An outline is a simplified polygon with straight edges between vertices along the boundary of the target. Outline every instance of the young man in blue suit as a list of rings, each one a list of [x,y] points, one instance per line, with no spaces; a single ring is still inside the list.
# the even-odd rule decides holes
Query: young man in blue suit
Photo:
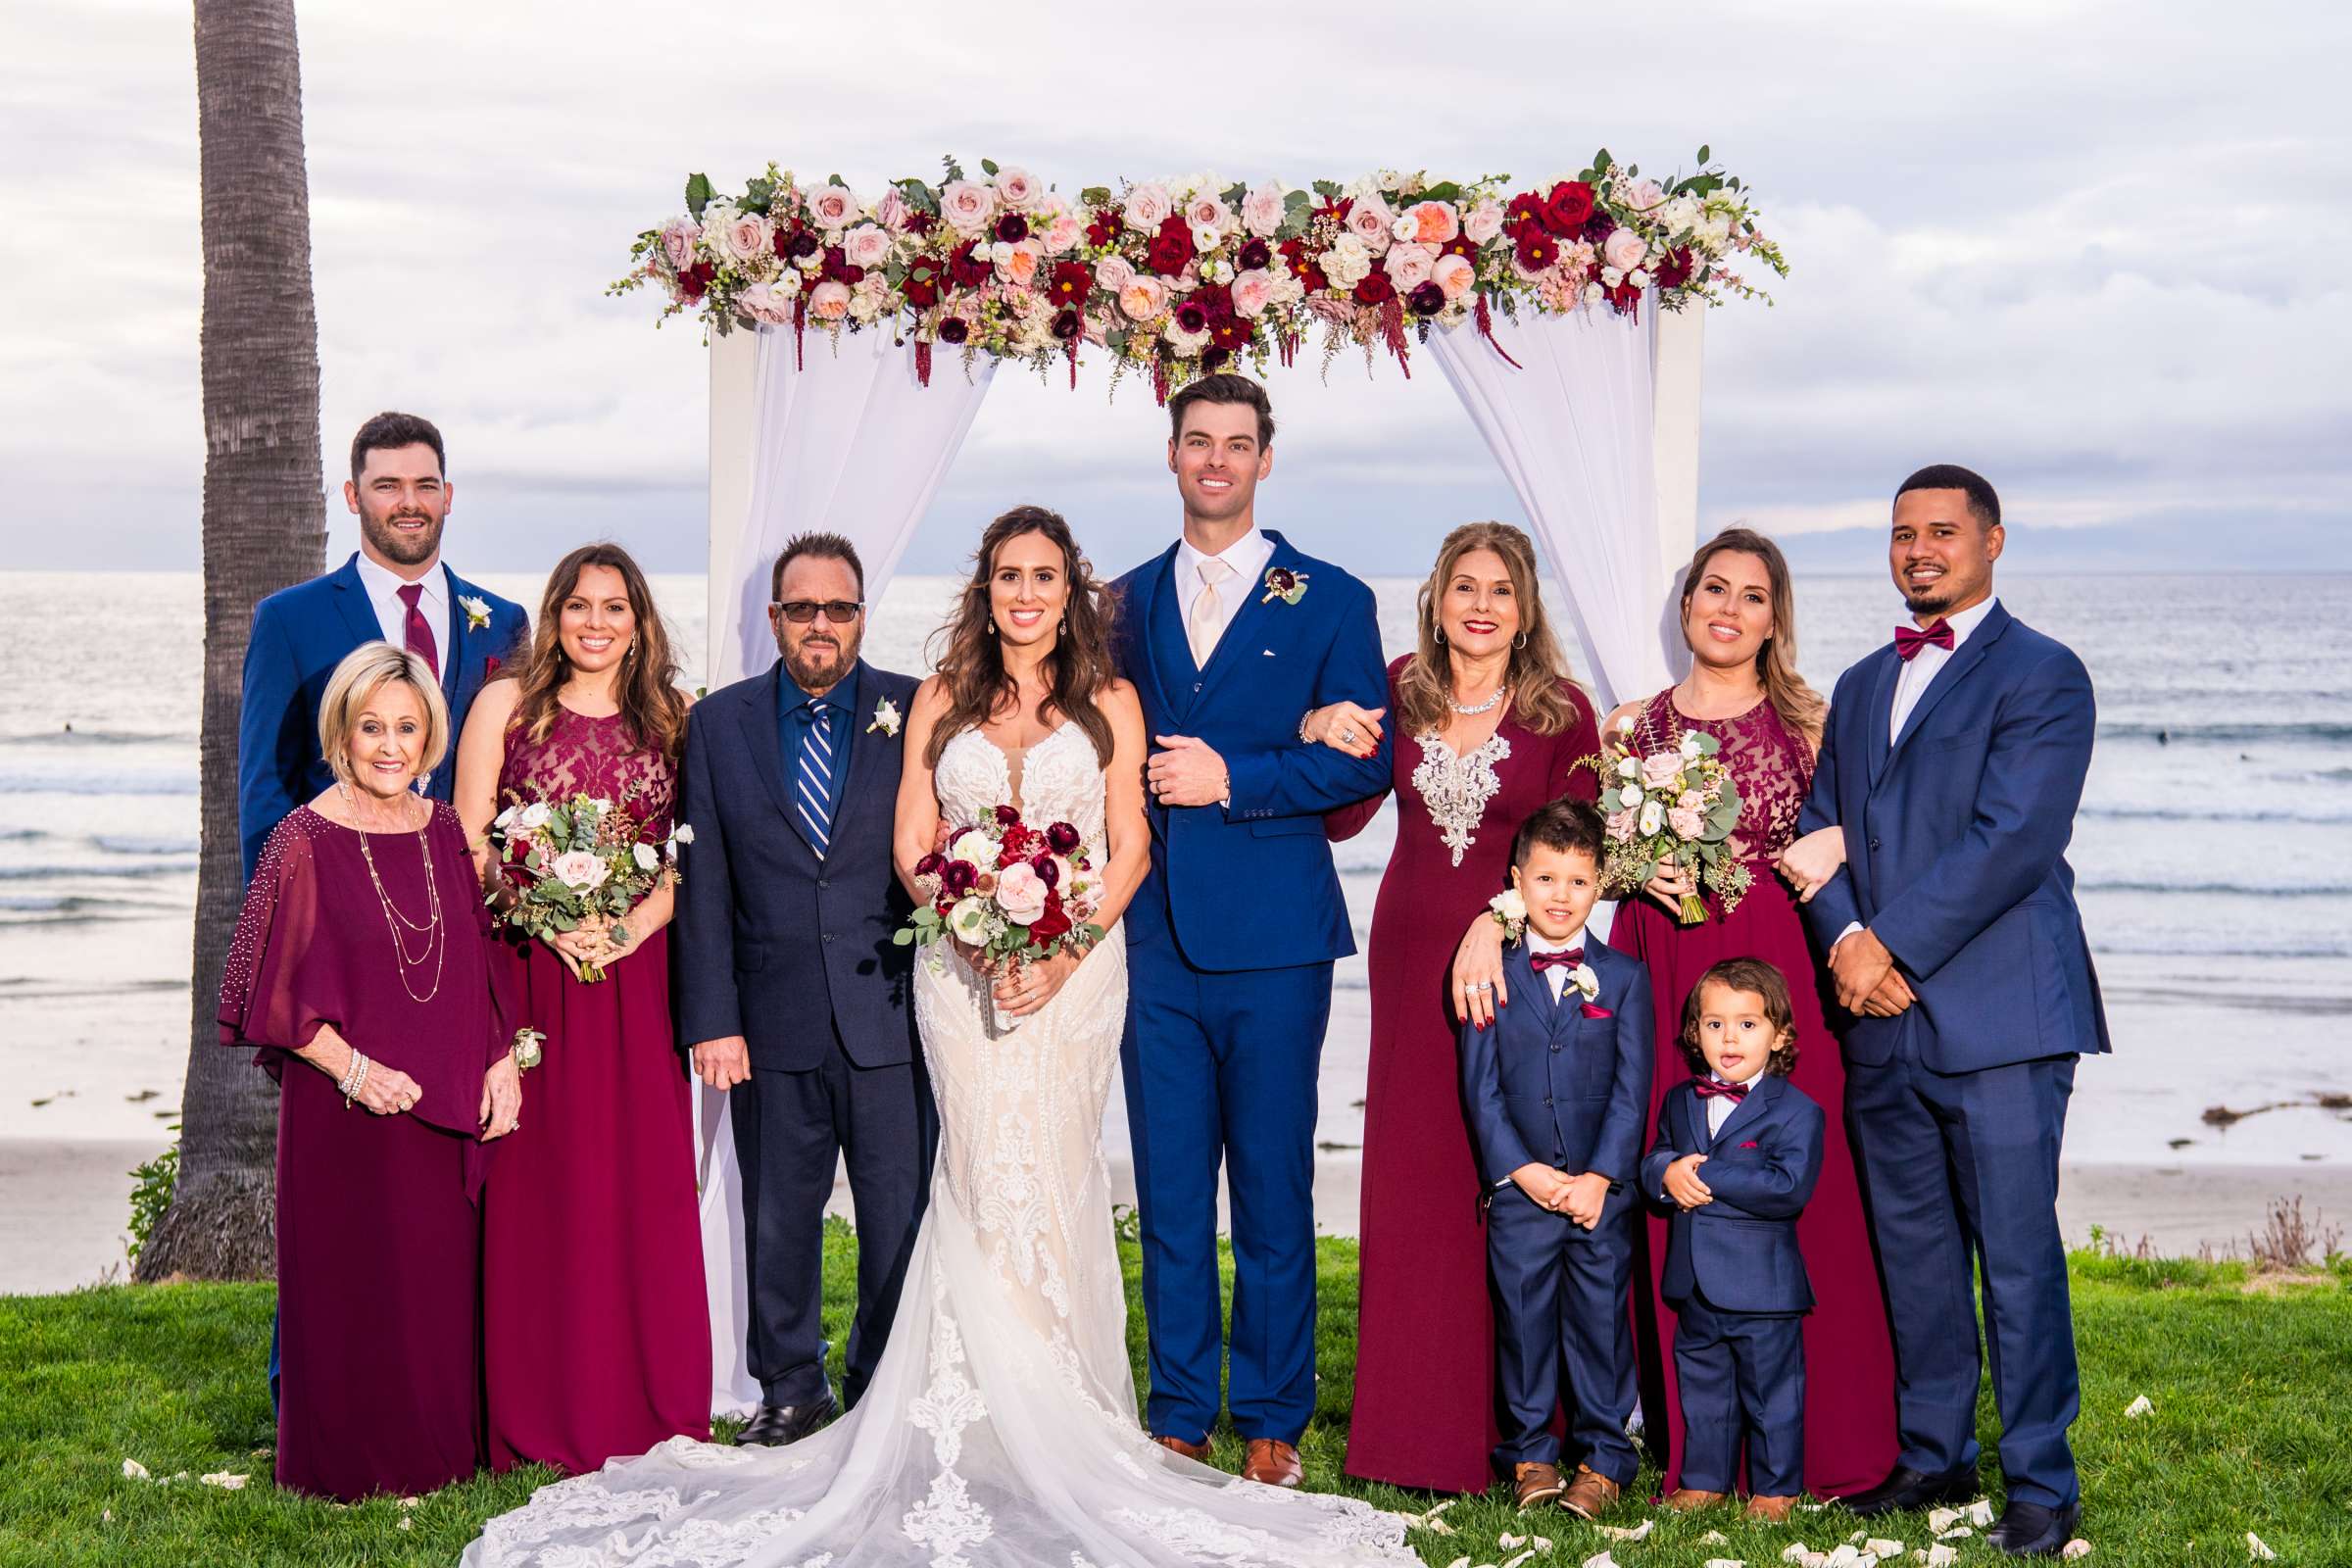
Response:
[[[2064,1250],[2054,1212],[2062,1131],[2078,1054],[2110,1050],[2101,1000],[2064,856],[2092,752],[2096,716],[2089,675],[2071,650],[2014,618],[1993,596],[1993,571],[2006,540],[1994,489],[1970,469],[1939,465],[1911,475],[1895,497],[1888,563],[1913,621],[1840,677],[1800,831],[1841,826],[1846,864],[1810,899],[1807,917],[1828,952],[1840,1004],[1857,1014],[1846,1033],[1847,1118],[1893,1330],[1901,1458],[1884,1484],[1845,1502],[1863,1515],[1969,1497],[1977,1487],[1976,1397],[1981,1374],[1972,1262],[1982,1275],[2008,1504],[1988,1538],[2014,1555],[2058,1551],[2077,1525],[2080,1488],[2067,1434],[2080,1405]]]
[[[1116,581],[1119,672],[1136,684],[1154,742],[1148,767],[1152,866],[1125,915],[1133,1014],[1122,1059],[1143,1236],[1143,1292],[1150,1338],[1149,1430],[1167,1447],[1203,1461],[1222,1401],[1247,1446],[1245,1477],[1294,1487],[1300,1475],[1296,1446],[1314,1408],[1315,1274],[1312,1183],[1319,1057],[1329,1010],[1333,960],[1355,950],[1321,814],[1387,787],[1390,743],[1363,760],[1300,741],[1298,727],[1308,710],[1342,699],[1376,708],[1387,699],[1372,591],[1337,566],[1308,558],[1254,522],[1254,489],[1272,470],[1273,418],[1262,387],[1242,376],[1219,373],[1171,397],[1168,464],[1183,503],[1183,534],[1174,546]],[[1218,1167],[1226,1169],[1236,1268],[1227,1397],[1219,1399],[1224,1349],[1216,1243]]]
[[[489,676],[530,634],[524,610],[461,578],[440,562],[441,537],[455,493],[446,476],[443,437],[431,421],[389,411],[368,420],[353,438],[345,500],[360,519],[361,549],[337,570],[270,595],[256,607],[243,664],[238,756],[239,829],[244,876],[250,880],[270,832],[291,811],[335,781],[318,748],[318,710],[327,682],[342,660],[364,643],[381,640],[424,655],[439,674],[454,735],[462,732],[471,702]],[[451,799],[454,764],[428,778],[425,792],[438,801]],[[275,1320],[268,1371],[274,1402],[279,1380]]]
[[[454,733],[461,732],[475,693],[529,636],[528,616],[521,608],[463,579],[441,562],[442,534],[455,495],[446,473],[443,436],[430,421],[412,415],[384,412],[368,420],[354,437],[344,499],[360,519],[361,549],[338,569],[269,596],[255,610],[244,665],[239,732],[239,827],[245,875],[250,878],[269,834],[282,818],[334,782],[318,746],[318,711],[328,678],[341,660],[364,643],[380,640],[422,654],[439,674]],[[439,769],[425,784],[431,798],[449,800],[455,766]]]
[[[1674,1350],[1685,1438],[1679,1487],[1663,1500],[1667,1508],[1687,1512],[1722,1503],[1735,1492],[1743,1443],[1750,1520],[1786,1521],[1802,1496],[1805,1369],[1802,1322],[1815,1303],[1794,1226],[1820,1176],[1826,1118],[1821,1106],[1788,1081],[1797,1051],[1788,982],[1771,962],[1742,956],[1712,964],[1685,1002],[1681,1045],[1698,1075],[1670,1088],[1659,1106],[1656,1143],[1642,1164],[1643,1195],[1673,1208],[1661,1292],[1678,1311]]]
[[[1513,845],[1513,882],[1526,911],[1524,940],[1504,952],[1503,970],[1521,1005],[1496,1010],[1491,1025],[1463,1022],[1459,1035],[1462,1098],[1487,1193],[1490,1277],[1496,1308],[1498,1445],[1493,1455],[1522,1509],[1554,1499],[1586,1519],[1601,1517],[1634,1480],[1639,1458],[1626,1430],[1637,1396],[1628,1309],[1636,1186],[1652,1070],[1652,1004],[1646,968],[1587,933],[1603,853],[1603,818],[1590,803],[1562,799],[1523,822]],[[1567,1430],[1579,1452],[1573,1479],[1563,1479],[1561,1439],[1550,1429],[1565,1370]]]

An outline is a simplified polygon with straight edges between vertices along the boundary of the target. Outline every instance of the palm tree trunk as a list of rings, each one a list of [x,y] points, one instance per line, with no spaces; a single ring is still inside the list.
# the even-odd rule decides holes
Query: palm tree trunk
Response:
[[[190,1056],[183,1095],[181,1158],[174,1200],[136,1262],[139,1279],[268,1277],[272,1270],[276,1093],[245,1053],[221,1048],[215,1019],[223,959],[243,897],[236,780],[241,672],[253,611],[262,597],[323,568],[324,512],[319,434],[319,386],[294,0],[195,0],[203,245],[202,398],[207,449],[203,508],[205,663],[201,736],[201,841],[194,939]]]

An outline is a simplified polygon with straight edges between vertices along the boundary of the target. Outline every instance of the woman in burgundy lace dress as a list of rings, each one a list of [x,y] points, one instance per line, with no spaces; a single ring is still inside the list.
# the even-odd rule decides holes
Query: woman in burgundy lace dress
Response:
[[[687,1078],[672,1036],[666,930],[675,894],[666,878],[615,926],[587,925],[548,942],[503,943],[499,952],[517,976],[522,1017],[545,1034],[542,1063],[529,1073],[530,1117],[511,1138],[485,1192],[483,1275],[489,1458],[497,1470],[532,1460],[580,1474],[681,1434],[708,1438],[710,1344],[702,1265]],[[585,794],[611,800],[637,824],[639,842],[658,848],[670,833],[686,710],[668,641],[641,571],[619,547],[596,544],[573,552],[552,573],[525,667],[484,689],[466,724],[456,782],[457,807],[476,844],[500,809]],[[496,891],[503,883],[484,851],[485,881]],[[578,978],[590,961],[606,973],[595,983]]]
[[[1771,540],[1748,529],[1729,529],[1699,548],[1685,577],[1682,624],[1693,661],[1690,674],[1675,687],[1615,710],[1604,727],[1611,733],[1630,715],[1637,754],[1671,748],[1690,729],[1716,736],[1741,798],[1740,842],[1754,881],[1729,914],[1711,894],[1706,921],[1683,926],[1674,910],[1692,883],[1689,871],[1660,876],[1642,897],[1619,905],[1608,945],[1648,964],[1658,1017],[1650,1126],[1667,1092],[1691,1072],[1677,1040],[1685,997],[1701,974],[1720,957],[1754,956],[1773,962],[1791,982],[1799,1056],[1792,1080],[1828,1112],[1830,1130],[1819,1184],[1797,1226],[1817,1304],[1806,1323],[1805,1480],[1809,1493],[1832,1497],[1873,1487],[1896,1460],[1891,1346],[1843,1121],[1844,1074],[1838,1043],[1826,1027],[1817,964],[1780,862],[1843,858],[1842,842],[1833,828],[1791,856],[1799,808],[1810,785],[1825,705],[1795,672],[1794,605],[1786,562]],[[1672,1351],[1675,1314],[1659,1293],[1668,1220],[1659,1213],[1636,1239],[1647,1264],[1636,1263],[1635,1321],[1647,1437],[1664,1461],[1666,1489],[1677,1487],[1682,1438]]]
[[[1493,1479],[1494,1357],[1486,1250],[1477,1203],[1481,1184],[1460,1111],[1455,1028],[1446,987],[1458,937],[1506,882],[1511,840],[1522,819],[1564,793],[1595,798],[1597,777],[1574,764],[1598,749],[1592,705],[1570,681],[1540,599],[1532,544],[1518,528],[1482,521],[1452,531],[1420,597],[1417,651],[1390,665],[1390,705],[1378,714],[1343,703],[1307,715],[1305,738],[1368,756],[1384,721],[1396,726],[1393,787],[1398,803],[1396,840],[1379,890],[1369,944],[1371,1029],[1360,1208],[1360,1298],[1354,1402],[1345,1469],[1352,1476],[1431,1491],[1482,1493]],[[1385,794],[1326,818],[1333,839],[1352,837],[1376,815]]]

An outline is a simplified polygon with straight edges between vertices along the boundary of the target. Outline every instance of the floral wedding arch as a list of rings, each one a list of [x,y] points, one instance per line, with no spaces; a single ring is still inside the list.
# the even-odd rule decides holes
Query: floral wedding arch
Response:
[[[616,293],[657,288],[669,316],[698,316],[710,349],[710,683],[732,680],[771,660],[763,564],[792,534],[824,526],[850,535],[868,564],[867,598],[878,599],[1003,365],[1076,379],[1088,360],[1108,359],[1113,388],[1132,374],[1160,398],[1201,374],[1292,365],[1311,344],[1329,367],[1350,350],[1410,374],[1418,350],[1434,358],[1508,476],[1565,595],[1586,673],[1603,706],[1661,686],[1682,650],[1671,608],[1676,574],[1695,543],[1700,307],[1764,295],[1752,278],[1788,272],[1741,184],[1699,148],[1694,172],[1657,180],[1599,152],[1581,172],[1532,183],[1380,172],[1347,183],[1232,182],[1201,174],[1085,187],[1068,199],[1024,170],[983,161],[976,176],[947,159],[941,182],[899,178],[869,197],[839,180],[805,181],[774,166],[726,196],[699,173],[686,183],[687,212],[640,234]],[[739,1190],[720,1094],[700,1091],[697,1103],[706,1256],[714,1328],[714,1410],[757,1402],[744,1361],[745,1292]]]

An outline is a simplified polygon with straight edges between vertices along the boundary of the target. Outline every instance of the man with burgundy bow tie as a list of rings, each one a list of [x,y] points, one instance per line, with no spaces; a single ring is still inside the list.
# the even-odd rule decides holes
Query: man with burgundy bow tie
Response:
[[[1884,1484],[1844,1501],[1862,1515],[1966,1499],[1978,1490],[1975,1406],[1981,1374],[1972,1266],[1982,1274],[2008,1506],[1988,1539],[2015,1556],[2056,1552],[2072,1536],[2079,1514],[2079,1484],[2067,1435],[2080,1402],[2065,1257],[2055,1212],[2061,1136],[2078,1054],[2110,1050],[2097,982],[2064,856],[2091,756],[2096,717],[2089,675],[2071,650],[2014,618],[1993,596],[1993,569],[2006,542],[1996,493],[1981,475],[1951,465],[1913,473],[1894,498],[1888,565],[1914,621],[1839,678],[1800,831],[1841,826],[1847,862],[1805,906],[1848,1011],[1846,1115],[1889,1312],[1898,1376],[1899,1462]]]

